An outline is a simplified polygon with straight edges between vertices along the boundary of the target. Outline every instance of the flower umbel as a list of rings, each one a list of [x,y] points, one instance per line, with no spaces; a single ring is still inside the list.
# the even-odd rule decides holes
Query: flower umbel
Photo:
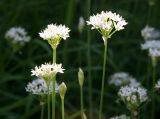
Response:
[[[37,80],[33,80],[33,81],[28,83],[25,89],[26,89],[26,91],[36,95],[47,95],[48,93],[48,88],[46,82],[42,79],[35,79]],[[51,89],[49,91],[51,95],[52,91],[52,83],[51,81],[49,87],[50,85],[49,89]],[[58,85],[56,82],[55,87],[55,91],[57,94],[58,90]]]
[[[147,40],[157,39],[160,38],[160,31],[154,28],[147,25],[146,25],[144,29],[141,30],[141,34],[144,39]]]
[[[66,40],[69,36],[69,32],[70,32],[69,28],[63,25],[49,24],[51,25],[48,25],[46,29],[45,29],[41,32],[39,33],[40,37],[44,39],[44,40],[48,40],[49,44],[53,47],[51,48],[56,48],[60,42],[62,38],[63,39]]]
[[[144,50],[148,50],[149,52],[149,56],[154,57],[159,57],[160,55],[160,40],[148,40],[146,41],[145,42],[145,43],[141,45],[142,49]]]
[[[125,104],[130,111],[132,112],[136,110],[140,105],[148,99],[147,92],[147,90],[141,87],[127,86],[123,86],[125,87],[121,87],[118,93],[118,94],[120,98]]]
[[[114,73],[110,78],[109,83],[114,85],[117,86],[122,86],[126,85],[133,86],[140,86],[140,84],[141,83],[137,82],[138,81],[127,73],[125,72],[116,72],[118,73]]]
[[[113,34],[117,31],[119,31],[123,29],[124,29],[124,27],[127,23],[121,16],[115,13],[113,13],[110,11],[105,11],[107,12],[102,11],[101,13],[96,15],[90,16],[89,22],[88,20],[87,23],[88,25],[92,25],[92,29],[96,29],[104,36],[102,37],[110,38],[112,34]]]
[[[45,80],[50,80],[58,73],[64,73],[63,70],[65,69],[62,68],[62,64],[56,64],[44,63],[46,64],[42,64],[42,65],[38,67],[39,66],[34,67],[36,68],[31,70],[32,74],[30,75],[35,76],[36,76]]]
[[[27,35],[27,33],[25,29],[21,27],[13,27],[11,28],[6,32],[5,37],[11,44],[13,47],[15,51],[22,47],[23,45],[24,47],[24,44],[30,41],[31,37]]]

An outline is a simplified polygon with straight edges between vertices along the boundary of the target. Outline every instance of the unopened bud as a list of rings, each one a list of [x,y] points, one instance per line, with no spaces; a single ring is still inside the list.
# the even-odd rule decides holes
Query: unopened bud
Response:
[[[83,119],[87,119],[87,117],[85,113],[83,111]]]
[[[79,84],[82,88],[84,81],[84,73],[82,69],[80,67],[79,69],[78,76]]]
[[[65,94],[66,94],[67,88],[64,82],[62,82],[59,87],[59,93],[61,98],[64,98]]]
[[[81,34],[83,30],[85,25],[85,21],[84,21],[83,17],[81,17],[79,18],[78,29]]]

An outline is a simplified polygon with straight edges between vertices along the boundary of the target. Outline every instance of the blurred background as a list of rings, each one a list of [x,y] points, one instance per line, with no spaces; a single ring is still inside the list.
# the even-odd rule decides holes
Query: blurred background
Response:
[[[40,110],[39,102],[36,97],[26,92],[25,89],[26,84],[33,79],[30,72],[32,68],[45,62],[52,62],[52,50],[48,43],[39,37],[38,33],[48,25],[52,23],[64,24],[71,29],[70,36],[66,41],[63,40],[60,44],[57,50],[57,63],[63,63],[63,66],[66,70],[64,74],[58,76],[57,81],[60,82],[65,81],[68,88],[65,102],[66,118],[71,119],[78,119],[75,114],[79,111],[80,107],[79,92],[79,86],[77,76],[78,68],[81,67],[84,71],[86,77],[84,87],[84,107],[88,116],[89,103],[88,90],[88,63],[91,64],[90,72],[91,76],[93,92],[92,91],[93,107],[92,113],[96,119],[98,111],[101,85],[101,77],[103,58],[103,41],[100,34],[95,30],[87,32],[87,25],[80,34],[78,27],[79,18],[82,16],[86,22],[88,19],[88,15],[96,14],[102,11],[109,10],[117,13],[124,17],[128,23],[127,27],[123,30],[113,35],[113,36],[109,41],[108,51],[107,72],[105,87],[104,106],[103,111],[104,117],[111,117],[111,116],[124,113],[129,114],[129,112],[123,104],[117,103],[117,90],[115,87],[108,85],[108,77],[115,72],[124,71],[129,73],[142,83],[142,85],[148,89],[151,89],[150,81],[151,83],[151,70],[150,59],[148,56],[147,52],[141,50],[140,44],[144,42],[143,38],[141,36],[141,31],[147,24],[160,30],[160,0],[90,0],[90,5],[88,0],[0,0],[0,119],[32,119],[39,118]],[[25,28],[28,33],[32,38],[20,51],[13,53],[11,48],[4,37],[7,30],[15,26],[20,26]],[[149,105],[142,106],[140,119],[149,119]],[[156,96],[156,119],[160,116],[159,112],[160,108],[160,97]],[[61,112],[59,95],[57,95],[57,119],[61,118],[60,116]],[[160,68],[158,64],[157,75],[157,80],[160,76]],[[88,39],[88,32],[91,38],[91,42],[88,45],[87,37]],[[88,55],[88,51],[90,51],[90,55]]]

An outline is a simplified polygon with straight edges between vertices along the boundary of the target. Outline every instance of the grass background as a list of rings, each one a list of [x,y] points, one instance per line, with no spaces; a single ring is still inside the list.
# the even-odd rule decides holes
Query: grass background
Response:
[[[58,63],[63,63],[63,66],[66,70],[64,74],[57,77],[57,82],[66,82],[68,89],[65,102],[66,113],[68,114],[67,118],[75,117],[72,115],[79,110],[79,87],[77,77],[78,66],[83,68],[86,77],[84,91],[84,106],[87,111],[88,109],[88,81],[87,79],[88,75],[87,52],[88,48],[87,39],[87,26],[81,35],[79,34],[77,26],[79,17],[83,16],[86,21],[88,12],[95,14],[103,10],[110,10],[120,14],[127,20],[128,24],[125,30],[116,33],[109,41],[107,69],[107,78],[116,71],[124,71],[128,72],[139,80],[148,89],[150,94],[151,82],[151,73],[150,60],[146,52],[140,50],[140,44],[144,41],[140,33],[141,29],[145,27],[146,23],[160,29],[160,0],[150,0],[154,2],[154,6],[149,6],[149,0],[96,0],[91,0],[91,10],[87,12],[87,0],[0,0],[0,75],[0,119],[32,119],[39,118],[40,112],[39,114],[40,109],[38,100],[33,96],[26,93],[25,89],[26,83],[34,78],[30,76],[30,71],[35,65],[39,65],[42,63],[52,61],[52,50],[49,45],[38,36],[38,32],[44,28],[50,23],[65,24],[71,29],[70,38],[65,41],[62,41],[60,46],[58,48],[57,58]],[[93,87],[93,111],[96,118],[98,108],[101,85],[101,77],[103,57],[103,42],[100,35],[95,31],[91,31],[90,53],[91,72],[91,76]],[[5,31],[14,26],[21,26],[27,29],[29,35],[32,36],[32,40],[27,44],[20,51],[15,54],[12,53],[12,50],[4,38]],[[129,114],[124,105],[116,103],[118,89],[115,89],[115,87],[109,86],[106,79],[104,106],[103,112],[105,117],[109,117],[115,115],[124,113]],[[150,111],[150,103],[142,108],[140,114],[141,114],[140,119],[149,119]],[[156,119],[160,116],[159,112],[160,108],[160,97],[156,96]],[[60,113],[60,101],[57,101],[57,113]],[[157,73],[157,81],[160,73],[160,68],[158,62]]]

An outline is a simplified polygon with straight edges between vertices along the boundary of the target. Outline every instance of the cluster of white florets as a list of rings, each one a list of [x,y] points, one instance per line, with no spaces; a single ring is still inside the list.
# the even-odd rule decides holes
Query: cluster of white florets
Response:
[[[110,119],[130,119],[130,117],[129,117],[124,114],[121,114],[123,115],[111,117]]]
[[[137,82],[138,81],[127,73],[125,72],[116,72],[118,73],[114,73],[110,78],[109,83],[114,85],[117,86],[122,86],[126,85],[133,86],[140,86],[140,84],[141,83]]]
[[[88,25],[92,25],[92,29],[96,29],[105,37],[109,37],[110,33],[113,31],[118,31],[124,29],[124,27],[127,23],[121,16],[115,13],[113,13],[110,11],[105,11],[107,12],[102,11],[101,13],[96,15],[90,16],[89,22],[88,20],[87,23]]]
[[[44,39],[44,40],[48,40],[52,39],[53,40],[59,38],[61,38],[65,40],[69,37],[69,32],[70,32],[69,28],[63,25],[49,24],[51,25],[48,25],[46,29],[45,29],[41,32],[39,33],[40,37]]]
[[[148,40],[146,41],[145,42],[145,43],[141,45],[142,49],[150,51],[149,52],[149,56],[154,57],[159,57],[160,55],[160,41],[158,40]]]
[[[147,90],[141,87],[128,86],[124,86],[122,87],[121,87],[118,93],[118,94],[120,98],[126,105],[128,109],[132,111],[137,109],[140,105],[148,99],[147,92]]]
[[[41,66],[36,66],[34,70],[33,68],[32,71],[31,70],[33,76],[38,76],[36,77],[43,78],[45,80],[50,80],[58,73],[64,73],[63,70],[65,69],[62,68],[62,64],[56,64],[44,63],[46,64],[42,64]]]
[[[25,89],[26,89],[26,91],[36,95],[41,95],[48,94],[48,87],[46,83],[43,79],[35,79],[37,80],[33,80],[33,81],[28,83]],[[52,91],[52,81],[50,81],[49,88],[49,92],[51,95]],[[57,93],[58,92],[58,88],[59,88],[57,83],[55,83],[55,92]]]
[[[7,39],[12,43],[15,44],[23,45],[27,42],[29,42],[31,38],[30,37],[29,35],[28,37],[26,30],[24,28],[20,27],[13,27],[11,28],[6,32],[5,37]]]
[[[145,25],[145,28],[141,30],[141,34],[144,39],[147,40],[157,39],[160,38],[160,31],[154,28],[147,25],[146,27]]]

